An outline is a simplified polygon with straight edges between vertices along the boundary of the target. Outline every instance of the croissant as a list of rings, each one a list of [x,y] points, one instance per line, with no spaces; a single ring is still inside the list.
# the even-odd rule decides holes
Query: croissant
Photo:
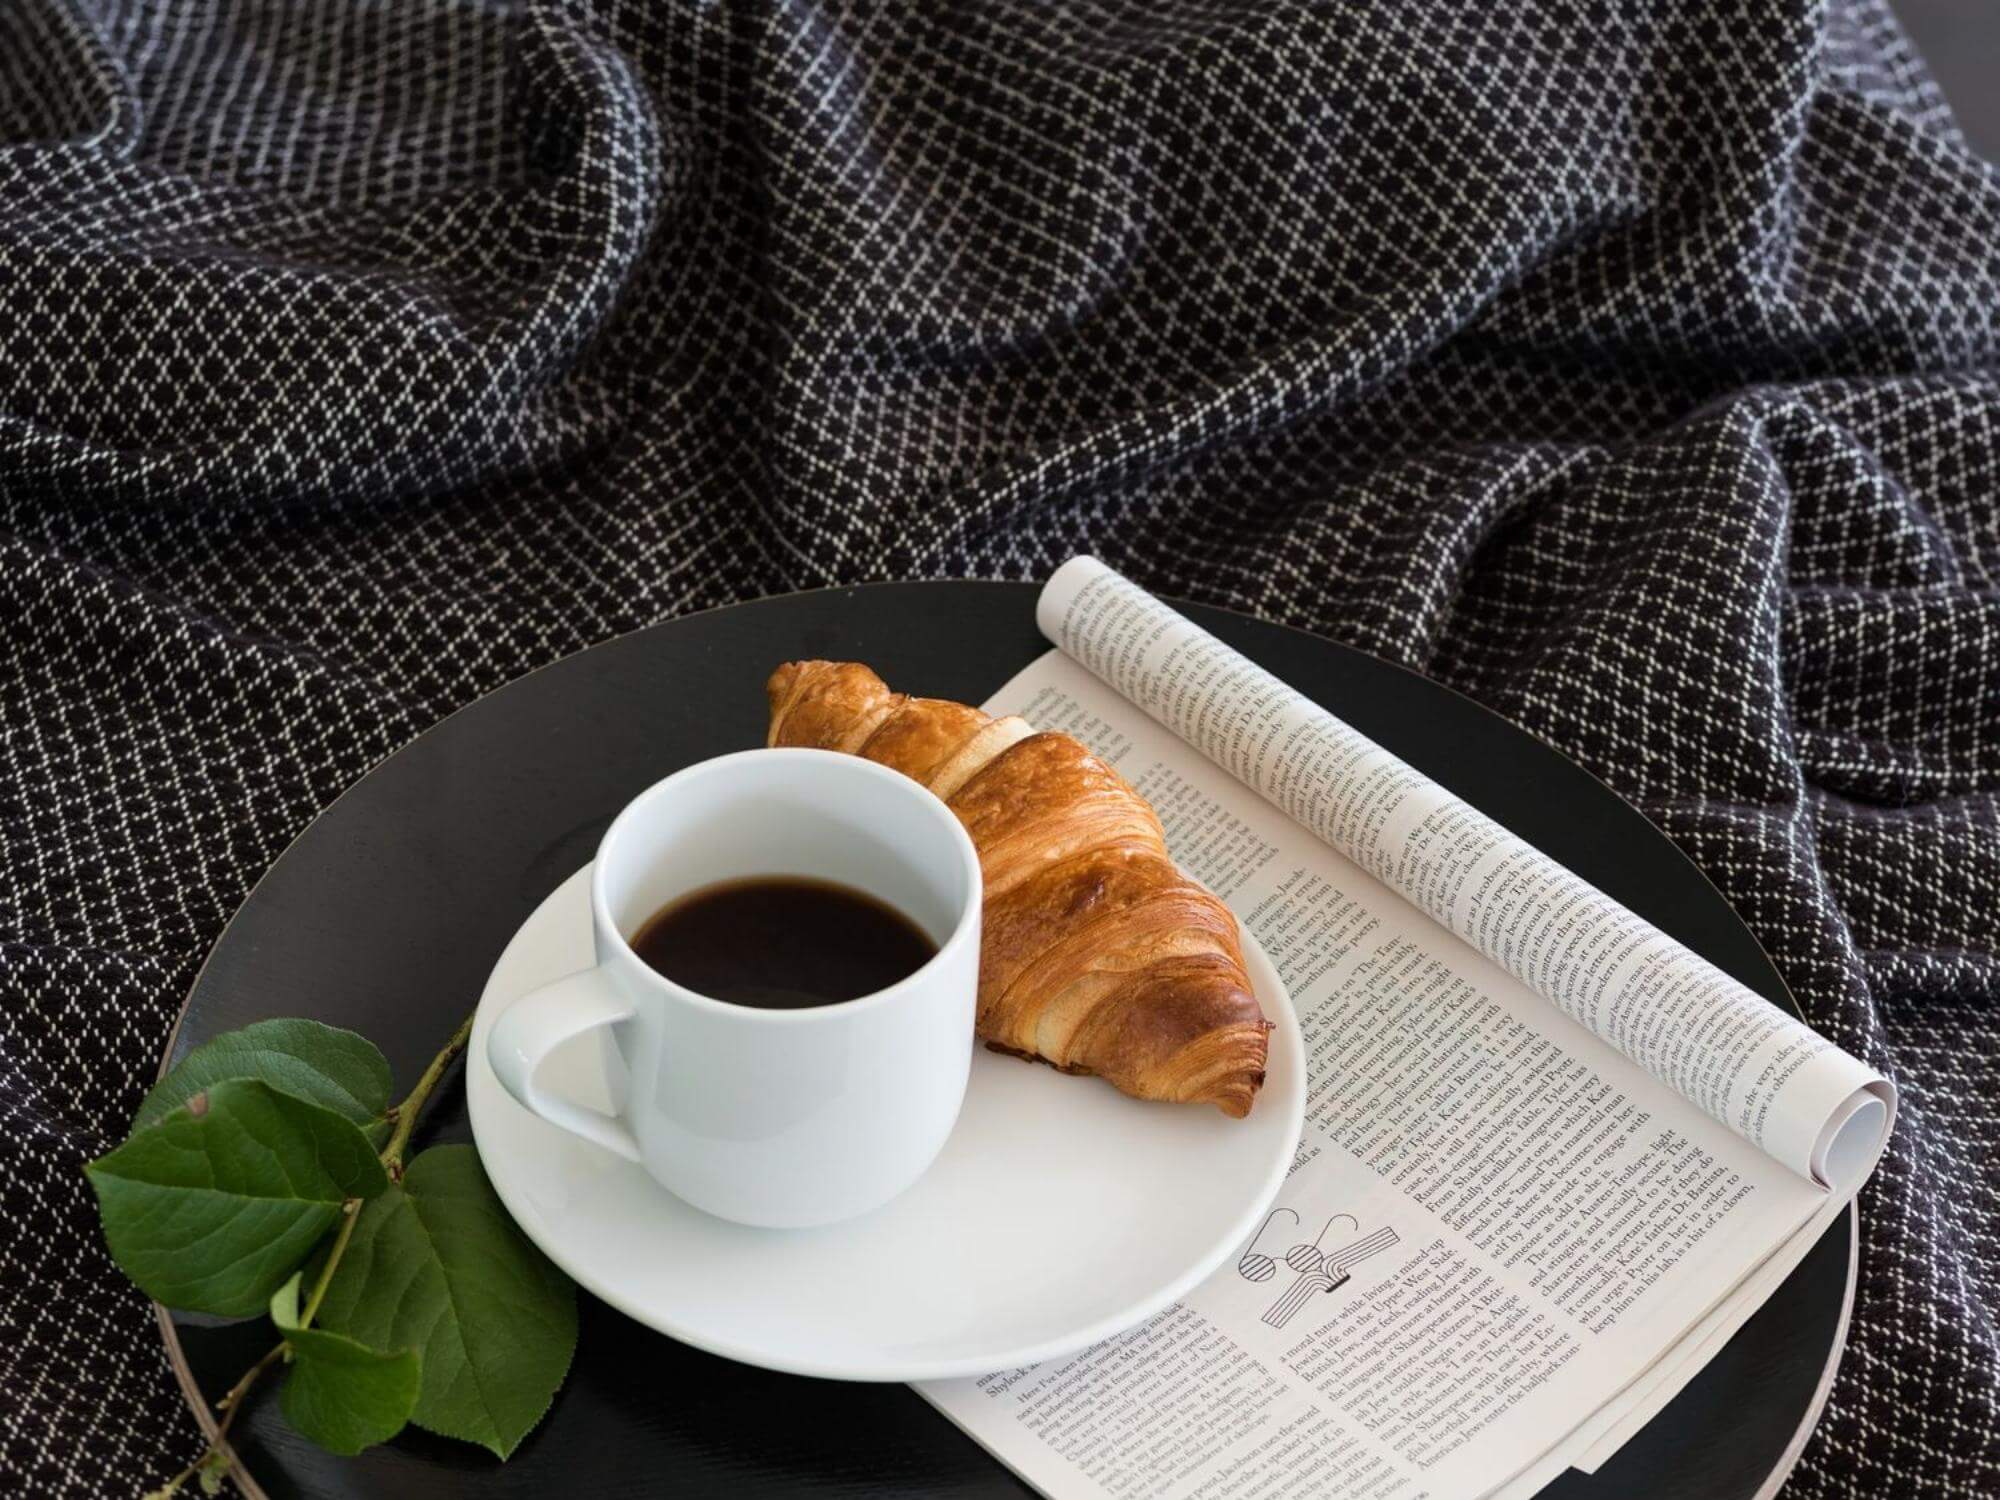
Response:
[[[992,1049],[1050,1063],[1065,1072],[1097,1075],[1140,1099],[1212,1102],[1232,1118],[1247,1115],[1265,1075],[1268,1026],[1245,975],[1235,918],[1213,895],[1178,872],[1151,806],[1113,770],[1067,734],[1038,732],[1018,717],[993,718],[966,704],[894,694],[870,668],[857,663],[806,661],[782,664],[769,678],[770,745],[826,748],[864,756],[918,780],[946,802],[967,829],[980,856],[985,895],[976,1032]]]

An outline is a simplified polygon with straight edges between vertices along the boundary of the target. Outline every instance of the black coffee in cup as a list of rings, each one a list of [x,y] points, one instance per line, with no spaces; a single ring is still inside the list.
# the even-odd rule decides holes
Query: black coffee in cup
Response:
[[[676,899],[650,917],[630,940],[634,952],[657,973],[698,994],[737,1005],[773,1009],[800,1009],[839,1003],[879,991],[908,977],[937,953],[937,944],[906,915],[867,893],[836,882],[802,877],[754,877],[712,884]]]

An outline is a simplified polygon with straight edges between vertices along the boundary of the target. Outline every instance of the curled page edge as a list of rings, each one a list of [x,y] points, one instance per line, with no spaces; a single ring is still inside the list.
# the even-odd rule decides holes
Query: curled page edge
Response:
[[[1897,1111],[1897,1092],[1893,1082],[1819,1035],[1804,1021],[1729,978],[1728,983],[1821,1045],[1799,1070],[1835,1093],[1834,1102],[1781,1121],[1760,1140],[1724,1115],[1714,1116],[1785,1166],[1842,1199],[1850,1198],[1873,1172],[1886,1150]],[[1088,586],[1103,580],[1146,603],[1154,617],[1150,629],[1124,637],[1118,648],[1122,657],[1138,656],[1172,629],[1211,644],[1220,656],[1270,684],[1361,747],[1371,763],[1392,765],[1412,780],[1463,807],[1467,804],[1209,634],[1163,601],[1130,582],[1093,556],[1082,554],[1064,563],[1048,578],[1036,601],[1036,624],[1047,639],[1140,708],[1297,820],[1266,788],[1248,780],[1217,753],[1191,739],[1147,701],[1133,697],[1075,648],[1065,626],[1074,604]],[[1595,899],[1708,968],[1707,961],[1571,872],[1569,877]],[[1560,1009],[1568,1009],[1525,974],[1453,923],[1440,924],[1502,964]],[[1643,1058],[1605,1037],[1667,1086],[1676,1087]],[[1541,852],[1503,827],[1505,837],[1522,850]],[[1327,839],[1345,857],[1356,858],[1353,851]],[[1385,881],[1406,899],[1415,900],[1393,880]]]
[[[1823,1125],[1812,1151],[1811,1160],[1813,1179],[1843,1199],[1851,1197],[1874,1173],[1892,1133],[1897,1101],[1894,1086],[1885,1079],[1863,1085],[1841,1103]]]

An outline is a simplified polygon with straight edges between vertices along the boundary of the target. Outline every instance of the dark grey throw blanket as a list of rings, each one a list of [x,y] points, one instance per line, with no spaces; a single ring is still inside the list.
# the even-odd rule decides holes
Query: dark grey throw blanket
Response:
[[[1863,1213],[1866,1243],[1850,1353],[1792,1492],[1865,1496],[2000,1493],[2000,1019],[2000,176],[1974,158],[1882,9],[1801,1],[1283,5],[1197,0],[877,6],[648,0],[480,5],[471,0],[7,0],[0,4],[0,716],[0,1492],[128,1495],[198,1447],[146,1307],[106,1260],[79,1164],[122,1133],[204,950],[262,870],[341,787],[452,708],[536,665],[631,627],[705,606],[838,580],[973,575],[1031,578],[1086,547],[1151,587],[1295,623],[1417,666],[1521,721],[1632,796],[1727,891],[1822,1028],[1899,1079],[1908,1113]]]

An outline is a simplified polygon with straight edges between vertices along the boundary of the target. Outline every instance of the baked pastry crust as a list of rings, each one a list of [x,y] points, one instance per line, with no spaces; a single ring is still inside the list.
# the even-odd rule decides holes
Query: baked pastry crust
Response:
[[[959,816],[980,855],[985,893],[977,1033],[992,1049],[1047,1062],[1066,1072],[1097,1075],[1137,1098],[1212,1103],[1233,1117],[1246,1116],[1264,1079],[1269,1028],[1245,975],[1236,920],[1219,899],[1177,870],[1152,807],[1110,767],[1068,734],[1036,732],[1020,718],[995,718],[962,703],[896,694],[868,667],[852,662],[802,661],[782,664],[769,678],[770,745],[816,747],[857,754],[900,771],[932,789]]]

